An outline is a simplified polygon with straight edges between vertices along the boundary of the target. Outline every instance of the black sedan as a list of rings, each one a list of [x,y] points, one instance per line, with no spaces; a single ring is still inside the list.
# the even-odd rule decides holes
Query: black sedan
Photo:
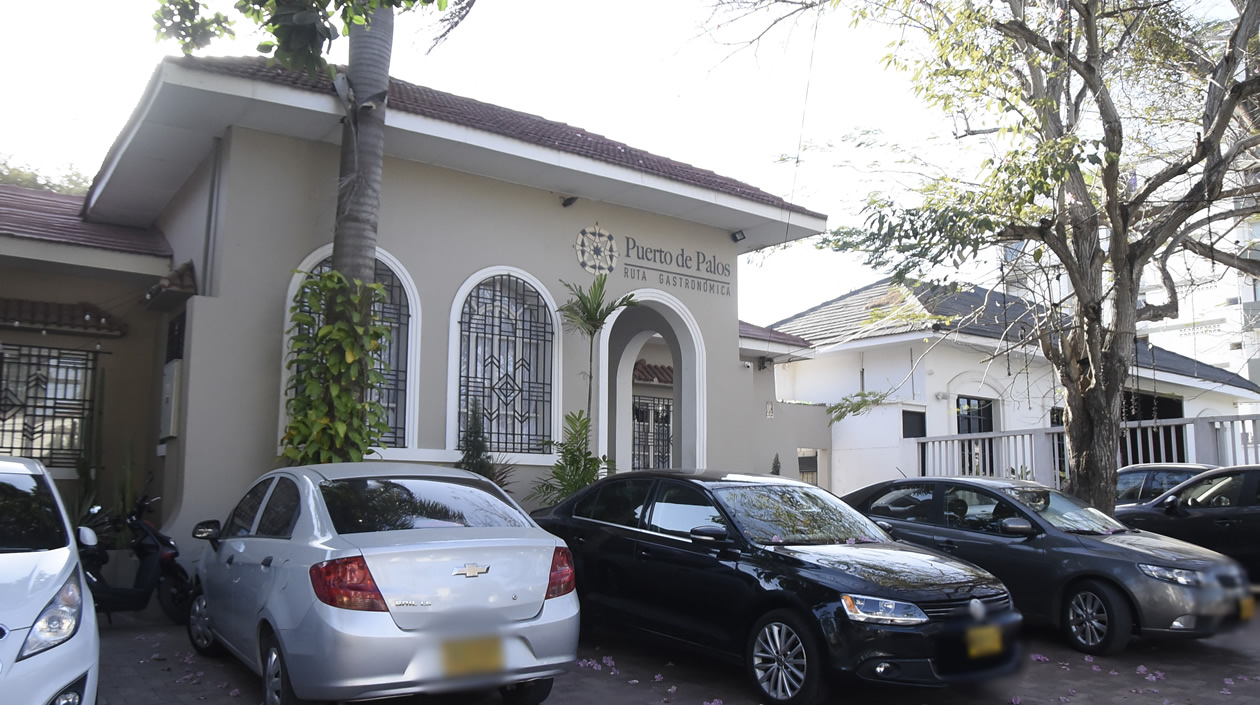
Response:
[[[1131,529],[1083,502],[1042,485],[1026,481],[966,477],[901,479],[874,484],[844,496],[847,502],[874,519],[888,523],[895,537],[944,551],[988,569],[1008,586],[1017,608],[1030,620],[1061,627],[1074,647],[1089,654],[1120,651],[1134,633],[1149,637],[1207,637],[1251,619],[1255,607],[1240,564],[1218,553],[1153,533]]]
[[[1243,564],[1253,581],[1260,582],[1260,466],[1238,466],[1216,469],[1193,477],[1148,502],[1117,507],[1116,518],[1131,526],[1184,540],[1231,556]]]
[[[841,670],[874,680],[925,685],[974,680],[1013,671],[1018,662],[1018,632],[1022,622],[1001,582],[982,570],[942,554],[895,542],[878,526],[823,489],[775,476],[732,475],[713,471],[644,471],[614,475],[590,486],[559,505],[532,514],[542,527],[566,540],[573,553],[583,619],[646,631],[741,662],[762,702],[792,705],[817,702],[825,695],[831,674]]]

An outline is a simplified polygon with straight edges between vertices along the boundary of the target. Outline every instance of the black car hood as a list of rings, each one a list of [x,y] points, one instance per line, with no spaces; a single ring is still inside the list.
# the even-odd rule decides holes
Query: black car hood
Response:
[[[1114,552],[1119,552],[1135,560],[1146,562],[1152,562],[1171,567],[1191,566],[1198,567],[1213,563],[1219,563],[1226,559],[1217,552],[1200,546],[1151,532],[1131,530],[1108,535],[1078,535],[1084,545],[1095,550],[1100,545]]]
[[[914,546],[898,543],[838,544],[777,547],[777,552],[840,575],[820,577],[841,590],[862,590],[860,582],[880,589],[880,595],[918,601],[946,600],[991,595],[1007,591],[999,580],[981,568],[945,555]]]

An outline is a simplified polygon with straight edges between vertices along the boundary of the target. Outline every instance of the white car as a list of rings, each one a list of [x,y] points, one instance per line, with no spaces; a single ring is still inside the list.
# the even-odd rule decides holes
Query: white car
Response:
[[[539,705],[550,693],[553,678],[576,660],[579,612],[572,557],[564,542],[543,530],[502,490],[479,476],[460,470],[406,463],[366,462],[287,468],[265,474],[245,494],[223,524],[214,519],[197,524],[192,536],[210,541],[198,565],[187,628],[193,647],[204,656],[226,649],[263,677],[265,705],[291,705],[308,700],[343,701],[498,687],[508,705]]]
[[[25,705],[93,705],[96,701],[99,670],[99,636],[92,597],[84,584],[74,532],[50,476],[39,461],[0,456],[0,700]],[[90,529],[82,529],[82,540],[96,542]]]

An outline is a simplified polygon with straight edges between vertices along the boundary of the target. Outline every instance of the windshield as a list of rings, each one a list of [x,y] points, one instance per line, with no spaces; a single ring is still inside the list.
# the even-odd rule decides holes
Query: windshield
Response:
[[[830,493],[814,487],[770,484],[743,484],[715,488],[715,493],[727,508],[742,534],[754,543],[784,545],[885,542],[891,540],[877,525]]]
[[[439,480],[403,477],[361,478],[326,481],[319,486],[336,531],[341,534],[347,534],[431,528],[475,527],[525,527],[530,525],[528,519],[510,504],[478,487],[460,480]]]
[[[1006,487],[1002,491],[1019,502],[1027,509],[1037,514],[1058,529],[1072,533],[1109,534],[1128,530],[1123,524],[1091,506],[1075,498],[1050,489],[1019,487]]]
[[[49,550],[68,546],[68,536],[53,492],[45,477],[25,474],[2,473],[0,477],[0,552],[21,552]]]

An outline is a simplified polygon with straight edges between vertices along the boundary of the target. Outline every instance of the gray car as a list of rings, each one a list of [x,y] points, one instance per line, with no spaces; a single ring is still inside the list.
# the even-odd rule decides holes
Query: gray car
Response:
[[[205,656],[228,650],[263,677],[266,705],[292,705],[307,700],[343,701],[497,687],[510,705],[537,705],[550,693],[552,679],[576,659],[579,615],[572,558],[565,543],[544,531],[502,490],[471,472],[412,464],[373,462],[288,468],[263,475],[245,494],[223,525],[215,519],[197,524],[193,536],[210,541],[197,568],[188,629],[194,648]]]
[[[1149,532],[1131,529],[1083,502],[1040,484],[1017,480],[955,477],[906,479],[877,483],[846,495],[844,499],[865,514],[888,525],[895,537],[950,553],[994,573],[1008,588],[1016,605],[1028,621],[1045,623],[1063,629],[1072,646],[1087,653],[1111,653],[1123,649],[1132,635],[1147,637],[1207,637],[1237,626],[1252,617],[1255,607],[1240,564],[1211,550]]]

